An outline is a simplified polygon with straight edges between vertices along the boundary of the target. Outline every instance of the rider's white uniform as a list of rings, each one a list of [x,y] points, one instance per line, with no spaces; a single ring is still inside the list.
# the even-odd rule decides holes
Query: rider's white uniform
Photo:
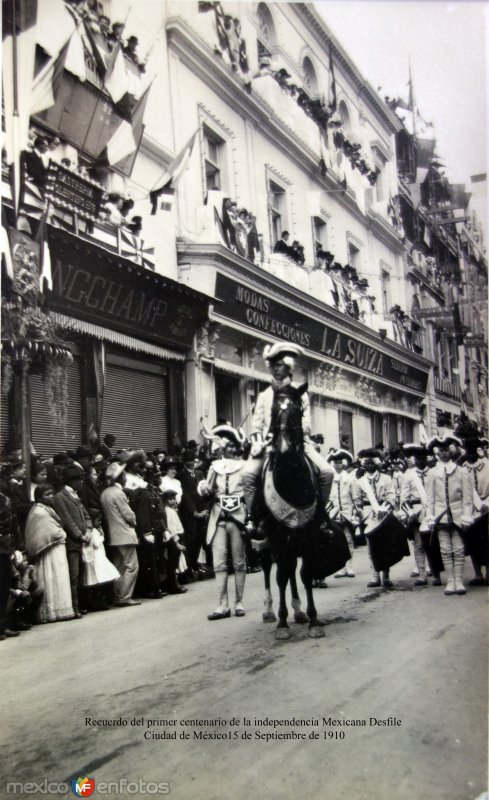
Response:
[[[304,436],[304,452],[316,467],[318,471],[318,480],[322,498],[326,505],[328,501],[334,474],[334,470],[317,451],[309,438],[311,431],[310,404],[308,396],[306,392],[302,396],[303,415],[302,424]],[[253,415],[251,426],[252,454],[253,447],[265,442],[269,432],[272,418],[272,409],[274,401],[274,386],[270,386],[259,394]],[[251,511],[254,496],[259,477],[263,466],[264,456],[263,450],[260,455],[248,458],[242,472],[242,483],[247,509]],[[297,389],[301,385],[287,378],[279,384],[273,384],[279,389],[290,385]]]

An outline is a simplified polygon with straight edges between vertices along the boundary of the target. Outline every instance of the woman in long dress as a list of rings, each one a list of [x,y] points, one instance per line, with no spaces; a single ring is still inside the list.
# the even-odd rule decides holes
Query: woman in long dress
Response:
[[[52,622],[75,618],[72,604],[70,582],[65,543],[66,535],[59,518],[53,507],[54,491],[50,484],[39,484],[35,490],[35,503],[27,516],[25,539],[29,559],[35,568],[37,581],[44,593],[42,602],[39,609],[39,622]]]

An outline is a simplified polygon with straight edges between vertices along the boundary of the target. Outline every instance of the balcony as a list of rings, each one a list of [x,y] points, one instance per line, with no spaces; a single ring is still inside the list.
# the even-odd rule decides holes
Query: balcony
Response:
[[[435,392],[440,395],[447,397],[450,399],[461,401],[462,397],[462,393],[458,379],[453,376],[451,380],[442,378],[435,375],[434,382]]]

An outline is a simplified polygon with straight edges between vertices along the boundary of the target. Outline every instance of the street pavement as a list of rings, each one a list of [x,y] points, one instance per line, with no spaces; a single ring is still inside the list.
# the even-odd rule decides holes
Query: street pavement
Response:
[[[0,644],[1,662],[0,797],[75,797],[62,783],[85,776],[95,781],[92,798],[110,796],[120,798],[168,795],[173,800],[288,800],[294,798],[337,800],[474,800],[487,792],[487,688],[488,662],[487,589],[469,588],[465,597],[445,597],[442,588],[413,586],[411,558],[392,568],[393,590],[366,589],[369,573],[365,547],[355,550],[356,579],[328,579],[328,588],[314,592],[320,618],[325,622],[323,639],[309,639],[307,627],[291,623],[291,640],[275,641],[273,625],[261,622],[264,594],[262,573],[248,575],[245,594],[246,617],[209,622],[205,616],[216,607],[215,580],[191,584],[187,594],[146,601],[140,606],[87,615],[81,620],[40,626]],[[47,783],[57,782],[59,793],[47,792]],[[466,562],[467,583],[473,572]]]

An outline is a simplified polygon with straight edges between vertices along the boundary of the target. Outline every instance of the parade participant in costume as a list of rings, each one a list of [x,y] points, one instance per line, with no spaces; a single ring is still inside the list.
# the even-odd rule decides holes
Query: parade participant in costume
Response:
[[[455,436],[448,435],[443,438],[434,437],[428,442],[427,449],[438,457],[438,463],[428,473],[426,481],[427,513],[427,522],[431,530],[436,530],[439,541],[441,554],[447,578],[445,595],[464,595],[466,591],[463,582],[463,575],[465,556],[464,542],[461,535],[462,531],[473,522],[472,510],[473,504],[473,483],[468,471],[453,460],[459,456],[461,443]]]
[[[475,438],[468,439],[464,439],[465,459],[464,466],[472,477],[474,483],[473,506],[473,515],[477,516],[487,512],[489,507],[489,462],[484,456],[484,440]],[[474,570],[474,577],[469,581],[469,585],[474,586],[487,585],[488,579],[488,565],[479,563],[478,558],[471,555],[471,558]],[[484,566],[486,569],[486,576],[484,577],[482,570]]]
[[[381,521],[385,516],[395,508],[395,489],[391,477],[379,471],[383,459],[381,454],[378,450],[372,448],[361,450],[358,454],[361,468],[365,470],[365,474],[354,481],[352,489],[353,500],[355,505],[361,512],[363,522],[368,526],[375,520]],[[382,584],[380,574],[375,569],[372,562],[369,543],[369,557],[372,569],[372,578],[367,587],[378,587]],[[388,570],[383,570],[382,575],[382,583],[384,587],[389,588],[393,586]]]
[[[234,568],[235,586],[235,616],[240,617],[246,614],[242,603],[246,574],[245,542],[243,537],[246,515],[244,500],[244,487],[242,481],[244,463],[238,453],[244,442],[244,436],[229,425],[219,425],[214,428],[212,433],[214,441],[220,439],[219,443],[222,449],[222,458],[216,460],[211,464],[206,480],[199,482],[198,491],[203,496],[213,500],[207,528],[207,543],[212,545],[213,561],[219,595],[219,603],[215,611],[208,615],[209,621],[231,617],[231,610],[228,603],[228,559],[230,554]]]
[[[278,342],[270,346],[266,346],[263,354],[270,368],[274,379],[272,385],[259,394],[253,414],[251,426],[251,438],[252,444],[249,458],[243,470],[242,481],[246,505],[250,517],[253,512],[253,503],[256,490],[262,471],[272,418],[272,409],[276,391],[289,385],[299,387],[292,379],[292,370],[296,357],[305,355],[303,349],[297,345]],[[305,391],[302,396],[303,410],[302,424],[304,436],[304,452],[318,472],[318,488],[322,502],[325,507],[329,499],[334,474],[334,470],[317,451],[309,437],[311,430],[309,395]]]
[[[354,506],[352,493],[353,475],[346,470],[353,462],[353,455],[344,449],[339,449],[327,455],[327,461],[333,464],[335,471],[329,502],[326,509],[330,517],[341,525],[345,534],[352,557],[346,564],[344,568],[335,574],[334,578],[349,577],[355,577],[353,570],[354,531],[358,521]]]
[[[427,585],[426,555],[421,536],[422,531],[428,530],[426,519],[426,494],[425,485],[428,472],[427,462],[427,452],[424,445],[406,444],[402,448],[405,456],[413,461],[413,466],[409,467],[403,475],[400,486],[400,500],[401,510],[406,516],[407,525],[414,538],[414,553],[418,576],[414,583],[415,586]],[[439,573],[433,571],[433,585],[437,586],[441,585]]]

